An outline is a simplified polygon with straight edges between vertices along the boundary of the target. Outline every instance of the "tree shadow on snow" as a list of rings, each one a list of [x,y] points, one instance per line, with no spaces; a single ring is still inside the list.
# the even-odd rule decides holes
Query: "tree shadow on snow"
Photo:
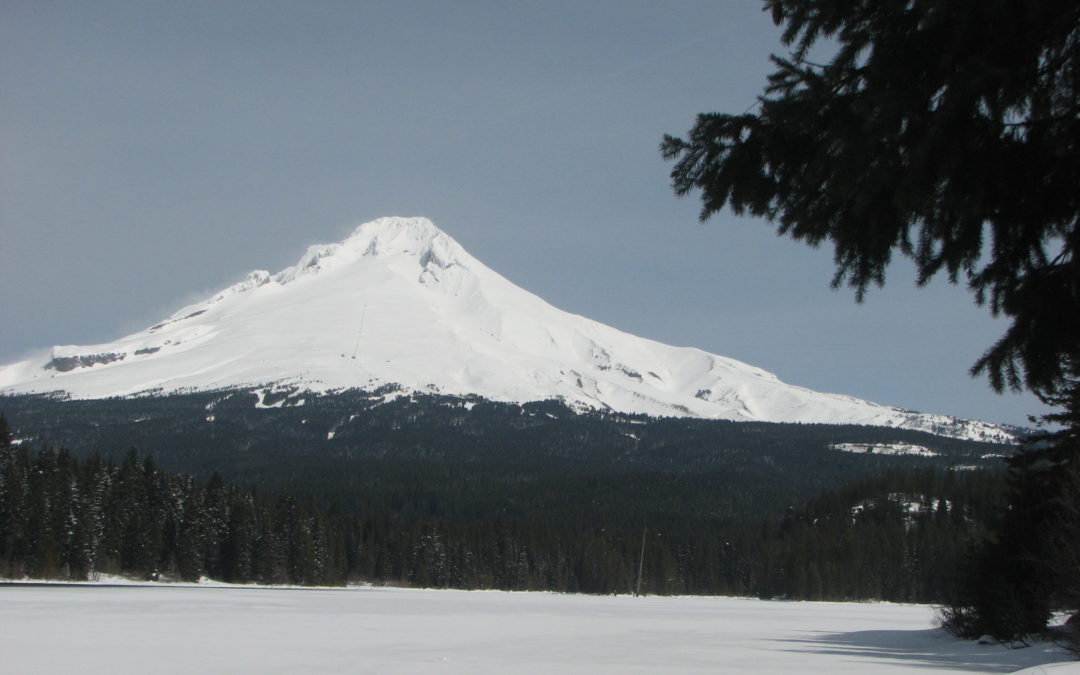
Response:
[[[1068,656],[1052,644],[1038,643],[1024,649],[1013,649],[1003,645],[980,645],[973,641],[955,639],[937,628],[924,630],[873,630],[838,633],[809,633],[803,638],[783,638],[777,641],[792,644],[791,651],[837,656],[869,661],[883,659],[901,663],[912,668],[923,668],[942,671],[959,670],[994,673],[1007,673],[1024,668],[1053,661],[1067,660]]]

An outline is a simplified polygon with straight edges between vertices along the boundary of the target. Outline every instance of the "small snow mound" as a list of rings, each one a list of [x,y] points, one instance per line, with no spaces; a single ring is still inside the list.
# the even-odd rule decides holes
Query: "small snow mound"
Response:
[[[322,266],[322,261],[335,255],[341,248],[340,244],[320,244],[310,246],[294,267],[289,267],[275,275],[274,279],[277,283],[284,284],[290,283],[302,275],[317,272]]]
[[[271,280],[271,276],[269,272],[265,270],[256,270],[251,272],[241,281],[229,287],[212,298],[210,304],[219,302],[229,296],[250,291],[268,284]]]

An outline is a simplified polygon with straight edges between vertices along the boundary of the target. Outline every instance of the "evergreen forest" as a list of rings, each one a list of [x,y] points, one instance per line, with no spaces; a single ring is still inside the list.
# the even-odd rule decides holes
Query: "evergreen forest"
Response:
[[[5,435],[0,457],[0,577],[83,579],[104,573],[146,578],[324,585],[364,582],[419,586],[598,593],[719,594],[774,598],[943,602],[951,595],[963,558],[999,517],[1005,474],[1000,456],[1012,453],[1012,447],[944,438],[919,432],[863,427],[757,424],[575,413],[556,401],[521,405],[434,396],[401,397],[390,401],[357,391],[319,397],[284,391],[278,398],[247,392],[82,402],[39,396],[2,399],[13,432]],[[873,447],[920,447],[919,454],[887,454]]]

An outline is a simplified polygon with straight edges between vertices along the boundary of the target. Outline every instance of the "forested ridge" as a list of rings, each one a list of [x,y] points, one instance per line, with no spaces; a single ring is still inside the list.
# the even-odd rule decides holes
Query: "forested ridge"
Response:
[[[578,415],[555,403],[522,406],[430,397],[363,407],[361,398],[334,397],[270,409],[254,407],[246,394],[105,402],[7,399],[20,443],[4,448],[0,503],[0,572],[9,576],[84,578],[97,572],[185,579],[206,576],[227,581],[300,584],[387,583],[442,587],[621,593],[634,591],[643,549],[642,592],[746,595],[815,599],[941,600],[968,543],[996,517],[1001,489],[1000,460],[986,456],[1009,449],[889,430],[809,425],[761,425]],[[833,444],[878,441],[934,444],[937,456],[890,456],[836,451]],[[57,446],[24,434],[33,419],[54,422],[36,427]],[[154,441],[172,439],[165,449]]]

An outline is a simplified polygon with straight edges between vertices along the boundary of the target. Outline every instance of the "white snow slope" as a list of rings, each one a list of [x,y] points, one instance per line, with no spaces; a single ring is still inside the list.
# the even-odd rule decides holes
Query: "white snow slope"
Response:
[[[184,308],[155,326],[104,345],[54,347],[49,356],[0,367],[0,394],[64,391],[79,399],[235,388],[287,386],[318,392],[397,385],[404,391],[476,395],[493,400],[520,402],[558,398],[575,407],[631,413],[753,421],[860,424],[910,428],[977,440],[1012,440],[1010,431],[994,424],[910,412],[841,395],[820,393],[781,382],[775,375],[745,363],[692,348],[674,347],[631,335],[556,308],[490,270],[429,221],[422,218],[384,218],[361,225],[342,243],[311,246],[297,264],[276,274],[258,271],[205,301]]]

